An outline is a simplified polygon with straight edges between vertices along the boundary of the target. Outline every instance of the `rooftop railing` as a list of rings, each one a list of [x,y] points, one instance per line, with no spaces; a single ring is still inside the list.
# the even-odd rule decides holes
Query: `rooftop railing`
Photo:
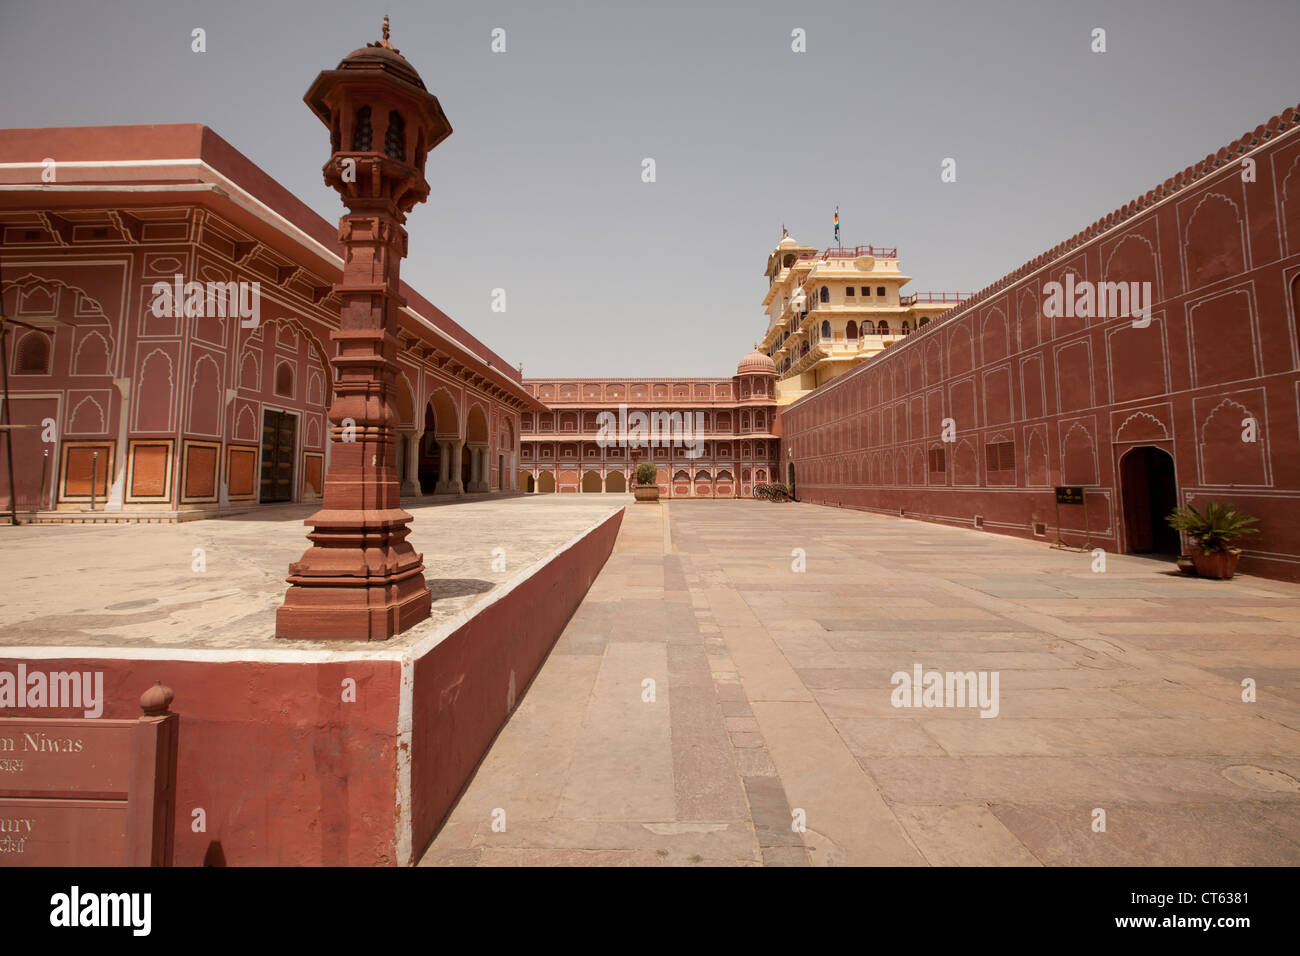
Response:
[[[897,247],[877,247],[870,245],[860,245],[851,247],[840,246],[836,247],[830,247],[818,253],[800,255],[796,261],[804,260],[851,259],[866,256],[889,259],[897,258]]]
[[[959,304],[972,296],[974,293],[946,292],[918,292],[900,297],[900,305],[907,306],[918,304]]]

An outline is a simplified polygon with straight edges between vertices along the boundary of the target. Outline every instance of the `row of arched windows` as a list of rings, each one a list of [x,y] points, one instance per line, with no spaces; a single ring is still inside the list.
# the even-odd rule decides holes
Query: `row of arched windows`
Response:
[[[892,334],[892,330],[888,322],[884,319],[873,325],[869,322],[865,322],[859,327],[856,321],[850,320],[847,324],[845,332],[846,339],[851,342],[856,341],[859,337],[871,334],[884,335]],[[825,340],[830,341],[833,337],[832,327],[828,320],[824,320],[819,327],[814,326],[813,333],[813,343]],[[904,320],[898,333],[905,336],[909,334],[912,330],[909,322]],[[926,324],[924,319],[920,324]]]
[[[26,331],[18,340],[12,367],[16,375],[49,375],[53,370],[53,337],[39,330]],[[83,329],[79,333],[83,335],[73,353],[71,373],[75,375],[96,374],[107,374],[109,370],[110,346],[105,336],[99,331],[87,331]]]
[[[827,304],[830,302],[830,295],[829,288],[824,285],[819,288],[818,298],[820,303]],[[847,286],[844,289],[845,298],[855,298],[855,287]],[[871,293],[871,287],[867,286],[861,286],[862,298],[870,297]],[[876,292],[877,297],[883,299],[886,295],[886,291],[885,287],[877,287]]]
[[[790,354],[776,363],[778,373],[785,373],[797,362],[809,353],[810,346],[824,340],[828,341],[833,338],[833,331],[829,320],[823,320],[820,326],[814,325],[811,334],[811,343],[807,341],[791,349]],[[852,319],[846,324],[845,335],[847,342],[856,342],[861,337],[872,335],[888,336],[894,333],[888,321],[883,319],[874,324],[866,320],[860,325]],[[908,335],[914,330],[909,320],[903,320],[897,334],[904,336]],[[773,353],[790,338],[790,331],[783,331],[772,348]],[[918,329],[930,323],[929,317],[922,317],[914,328]],[[791,321],[792,326],[798,322],[800,316],[792,316]]]

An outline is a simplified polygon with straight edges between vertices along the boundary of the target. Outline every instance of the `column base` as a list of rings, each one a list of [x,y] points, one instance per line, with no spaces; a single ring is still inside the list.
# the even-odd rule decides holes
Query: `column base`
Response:
[[[387,640],[430,616],[432,597],[424,576],[422,557],[406,542],[411,516],[398,508],[373,511],[321,510],[305,522],[315,528],[307,537],[313,542],[300,561],[290,564],[284,603],[276,612],[276,638],[325,641],[332,640],[366,641]]]
[[[403,588],[403,582],[392,583],[376,582],[358,586],[322,587],[291,587],[286,594],[285,604],[278,609],[276,617],[276,637],[280,639],[380,641],[389,639],[407,630],[430,616],[432,597],[424,581],[421,565],[418,583]]]

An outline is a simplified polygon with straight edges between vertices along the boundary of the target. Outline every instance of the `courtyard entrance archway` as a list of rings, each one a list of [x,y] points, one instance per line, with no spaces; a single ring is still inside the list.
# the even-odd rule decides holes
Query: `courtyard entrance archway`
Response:
[[[1180,542],[1178,532],[1168,526],[1165,517],[1178,506],[1174,459],[1169,453],[1155,446],[1140,446],[1126,452],[1120,462],[1121,490],[1126,551],[1132,553],[1179,554]]]
[[[441,447],[436,437],[437,417],[433,403],[426,404],[423,426],[424,430],[419,437],[419,449],[418,480],[421,494],[433,494],[440,477],[441,459]]]

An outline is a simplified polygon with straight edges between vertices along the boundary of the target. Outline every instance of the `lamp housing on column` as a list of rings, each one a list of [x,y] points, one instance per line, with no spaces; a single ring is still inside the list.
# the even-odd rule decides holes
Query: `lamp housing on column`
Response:
[[[333,70],[320,72],[303,99],[330,131],[332,154],[322,170],[327,184],[338,191],[349,208],[381,202],[391,204],[404,223],[406,213],[428,198],[430,188],[425,176],[426,155],[453,132],[437,98],[427,90],[417,71],[388,41],[386,24],[384,39],[352,52]]]

